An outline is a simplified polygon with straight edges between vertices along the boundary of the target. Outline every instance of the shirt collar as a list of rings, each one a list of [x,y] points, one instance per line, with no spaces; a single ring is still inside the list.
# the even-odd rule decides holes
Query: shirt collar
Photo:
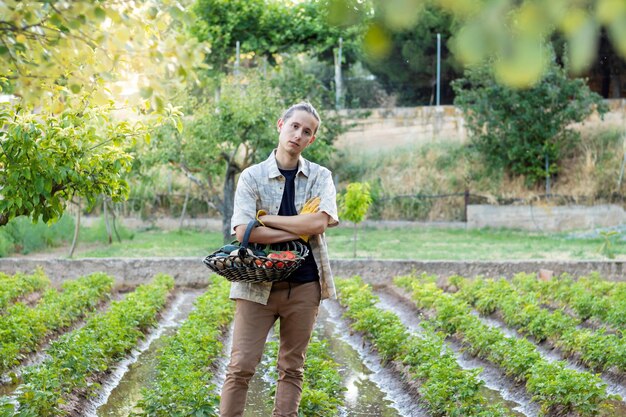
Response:
[[[274,149],[264,163],[268,165],[268,178],[274,178],[278,177],[282,175],[279,170],[276,161],[275,154],[277,149]],[[308,161],[300,155],[298,161],[298,170],[296,175],[302,173],[304,176],[309,177],[309,173],[310,171]]]

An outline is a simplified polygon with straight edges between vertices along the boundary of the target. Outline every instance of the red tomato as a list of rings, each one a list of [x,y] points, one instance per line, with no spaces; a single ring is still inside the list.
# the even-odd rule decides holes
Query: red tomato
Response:
[[[283,259],[292,260],[296,258],[296,255],[291,251],[284,251],[282,252],[283,256]]]
[[[291,251],[287,250],[287,251],[274,252],[270,253],[267,257],[271,259],[288,260],[292,260],[296,259],[297,256]]]
[[[264,265],[265,265],[266,268],[271,268],[273,267],[273,263],[270,261],[265,261]]]

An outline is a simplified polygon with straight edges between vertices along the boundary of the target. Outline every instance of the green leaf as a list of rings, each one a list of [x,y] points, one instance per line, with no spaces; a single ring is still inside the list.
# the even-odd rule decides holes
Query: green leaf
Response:
[[[153,88],[151,87],[140,87],[139,91],[140,95],[143,99],[147,99],[151,97],[153,93]]]
[[[102,7],[98,6],[92,11],[94,12],[94,16],[100,21],[104,20],[106,17],[106,13]]]

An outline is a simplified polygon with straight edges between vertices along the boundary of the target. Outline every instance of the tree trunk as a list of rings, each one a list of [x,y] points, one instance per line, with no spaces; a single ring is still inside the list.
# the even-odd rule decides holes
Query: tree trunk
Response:
[[[116,224],[116,219],[115,208],[111,206],[110,210],[112,217],[112,222],[113,230],[116,236],[118,243],[121,243],[121,238],[117,229]],[[108,201],[107,204],[108,206]]]
[[[192,180],[188,179],[188,184],[183,205],[179,222],[179,230],[182,230],[183,226],[183,222],[185,217],[190,191],[191,185],[191,181]]]
[[[232,240],[231,233],[231,220],[234,208],[235,184],[235,177],[238,172],[234,166],[230,165],[227,168],[223,190],[223,200],[221,209],[222,215],[222,227],[224,242],[227,243]]]
[[[112,236],[110,224],[109,225],[107,202],[107,197],[103,195],[103,207],[105,226],[108,238],[108,243],[112,245]]]
[[[74,232],[73,239],[68,257],[72,258],[74,252],[78,241],[80,227],[81,215],[81,201],[79,197],[78,201],[77,206],[78,204],[77,218]]]
[[[610,93],[609,98],[621,98],[622,83],[621,82],[621,75],[618,73],[611,73],[610,78]]]

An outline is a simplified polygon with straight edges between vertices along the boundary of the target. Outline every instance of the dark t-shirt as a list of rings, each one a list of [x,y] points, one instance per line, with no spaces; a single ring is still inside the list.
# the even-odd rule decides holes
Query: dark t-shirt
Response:
[[[297,168],[292,170],[288,170],[278,169],[285,178],[285,185],[280,208],[278,214],[285,216],[292,216],[298,214],[295,205],[295,177],[297,173]],[[307,282],[311,282],[319,280],[318,269],[312,252],[309,244],[306,243],[309,249],[309,253],[302,264],[300,266],[287,280],[289,282],[297,282],[302,283]]]

